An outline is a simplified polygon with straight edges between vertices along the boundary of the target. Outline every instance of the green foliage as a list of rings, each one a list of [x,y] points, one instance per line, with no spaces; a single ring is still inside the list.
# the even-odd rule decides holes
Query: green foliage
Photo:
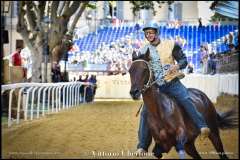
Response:
[[[154,5],[157,4],[153,2],[157,2],[159,8],[161,8],[162,4],[167,3],[169,5],[170,5],[175,1],[131,1],[129,2],[133,5],[132,10],[135,17],[136,15],[136,13],[142,9],[150,9],[152,10],[154,15],[156,14],[156,10],[154,9]]]
[[[225,16],[215,12],[216,13],[212,16],[210,21],[212,22],[225,21],[231,21],[235,20],[235,19]]]
[[[92,9],[96,9],[96,4],[88,3],[86,7]]]

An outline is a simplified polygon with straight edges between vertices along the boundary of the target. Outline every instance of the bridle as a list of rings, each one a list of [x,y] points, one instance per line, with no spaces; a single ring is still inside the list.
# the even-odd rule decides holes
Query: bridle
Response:
[[[133,66],[133,63],[140,62],[144,62],[146,64],[149,71],[149,76],[148,80],[146,84],[145,83],[142,89],[141,88],[141,93],[144,94],[142,93],[147,92],[145,91],[151,87],[151,86],[157,82],[157,80],[153,81],[152,80],[152,72],[149,65],[149,62],[146,61],[142,59],[137,59],[139,60],[134,60],[132,63]]]

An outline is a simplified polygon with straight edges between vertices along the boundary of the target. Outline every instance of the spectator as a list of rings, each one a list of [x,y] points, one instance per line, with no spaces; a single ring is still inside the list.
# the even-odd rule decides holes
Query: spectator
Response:
[[[91,75],[88,81],[91,83],[96,84],[96,76],[92,75]]]
[[[198,20],[199,24],[199,26],[197,27],[202,28],[203,24],[202,26],[202,21],[201,16]]]
[[[79,75],[79,79],[76,81],[83,82],[82,77],[82,75]]]
[[[15,66],[22,66],[22,62],[21,53],[20,55],[22,48],[18,46],[16,49],[16,51],[12,53],[12,65]]]
[[[97,83],[96,85],[97,82],[96,75],[91,75],[90,79],[89,80],[90,83],[93,83],[92,92],[92,102],[94,99],[97,87]]]
[[[233,32],[230,32],[228,37],[229,41],[229,45],[232,44],[233,44],[233,40],[234,36],[233,38]]]
[[[235,36],[233,32],[230,32],[228,37],[229,39],[228,40],[229,44],[228,42],[228,47],[231,52],[234,52],[235,51],[237,46],[236,41],[236,37],[235,39],[236,35]]]
[[[200,47],[201,61],[200,63],[202,64],[202,72],[203,74],[207,74],[208,72],[208,51],[206,46],[203,45]]]
[[[62,75],[61,77],[60,65],[55,62],[53,62],[52,75],[52,82],[61,82],[62,81],[62,77],[61,79]]]
[[[83,82],[88,82],[88,77],[89,77],[88,73],[85,77],[85,79],[83,79]]]
[[[189,63],[187,67],[187,74],[193,73],[193,68],[192,64]]]
[[[21,73],[24,80],[26,77],[27,71],[25,67],[23,67],[23,60],[21,56],[21,53],[22,47],[18,46],[16,48],[16,51],[11,54],[11,59],[13,67],[14,66],[18,66],[22,67],[22,71],[21,72],[23,73]]]
[[[84,85],[81,85],[80,88],[80,97],[81,97],[80,101],[83,102],[84,96]],[[83,82],[85,81],[82,79],[82,75],[79,75],[79,79],[76,81]]]
[[[216,74],[216,55],[214,53],[214,52],[210,54],[209,57],[210,57],[209,60],[209,64],[210,74],[212,75]]]
[[[26,74],[26,78],[29,83],[31,81],[32,73],[32,64],[31,51],[27,48],[29,47],[26,47],[22,49],[20,53],[21,55],[22,61],[22,65],[24,68]]]
[[[234,34],[233,42],[235,46],[235,48],[238,52],[239,50],[239,37],[240,39],[239,32],[237,31],[235,31]]]
[[[85,101],[87,102],[91,102],[93,99],[93,90],[91,86],[85,86],[86,88],[86,94]],[[90,77],[88,80],[89,75],[87,74],[84,80],[82,81],[87,82],[93,81],[93,79],[92,81]]]

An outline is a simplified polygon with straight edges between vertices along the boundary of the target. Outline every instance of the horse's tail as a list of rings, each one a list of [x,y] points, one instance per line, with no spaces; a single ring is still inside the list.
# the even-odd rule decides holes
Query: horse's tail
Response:
[[[218,125],[220,129],[231,129],[238,128],[238,111],[237,113],[236,108],[235,110],[234,108],[230,110],[222,113],[221,112],[217,112],[217,115]]]

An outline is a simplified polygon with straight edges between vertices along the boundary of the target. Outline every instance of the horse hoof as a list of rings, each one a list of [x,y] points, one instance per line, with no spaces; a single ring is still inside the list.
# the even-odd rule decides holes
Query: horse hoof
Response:
[[[163,157],[163,156],[160,152],[160,154],[153,153],[154,156],[158,159],[162,159]]]

